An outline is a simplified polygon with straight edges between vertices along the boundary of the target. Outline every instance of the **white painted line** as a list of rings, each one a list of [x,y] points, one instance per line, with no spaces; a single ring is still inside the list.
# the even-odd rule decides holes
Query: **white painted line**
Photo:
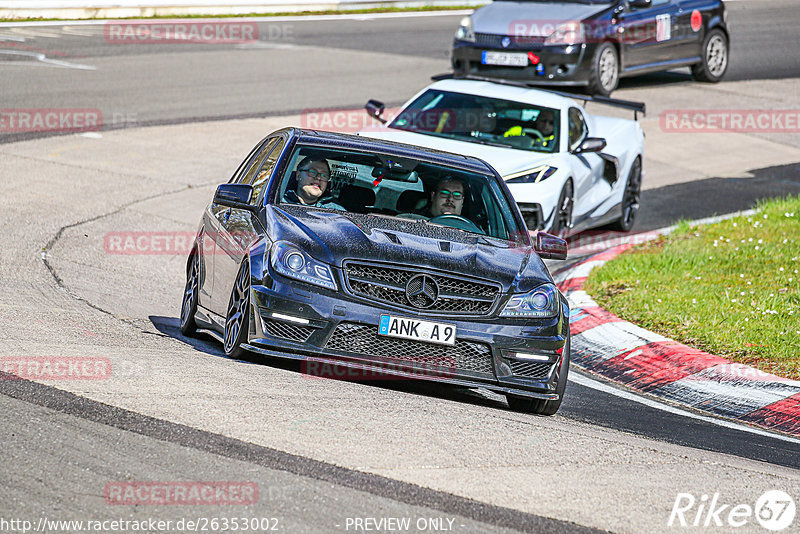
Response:
[[[348,14],[314,15],[301,16],[297,15],[288,16],[262,17],[182,18],[122,19],[80,20],[37,21],[19,22],[6,22],[0,23],[0,28],[24,27],[29,26],[78,26],[101,25],[108,23],[122,23],[161,24],[173,22],[187,23],[216,22],[242,23],[247,22],[293,22],[316,21],[347,20],[367,21],[377,19],[431,17],[469,15],[475,11],[472,9],[459,10],[414,12],[370,13]]]
[[[52,66],[64,68],[71,68],[81,70],[96,70],[96,66],[78,64],[60,60],[48,58],[45,54],[36,52],[21,51],[15,50],[0,50],[0,55],[14,55],[32,58],[33,62],[21,61],[0,61],[0,63],[8,65],[19,65]],[[42,63],[45,65],[38,65]]]
[[[688,411],[622,390],[610,386],[577,373],[570,373],[568,378],[571,382],[603,392],[656,409],[677,415],[699,420],[723,427],[750,433],[761,436],[780,440],[800,445],[800,439],[762,430],[745,425],[709,416],[705,416]]]

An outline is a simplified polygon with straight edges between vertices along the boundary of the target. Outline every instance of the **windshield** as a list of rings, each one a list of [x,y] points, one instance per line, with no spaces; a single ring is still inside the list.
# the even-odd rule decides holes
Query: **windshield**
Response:
[[[558,115],[556,110],[524,103],[468,94],[430,89],[410,104],[393,121],[388,127],[435,136],[537,152],[556,152],[559,140]]]
[[[277,203],[285,203],[337,210],[352,213],[413,220],[423,224],[434,224],[506,240],[514,239],[519,232],[511,207],[499,185],[496,177],[385,154],[368,153],[322,147],[297,145],[277,191]]]

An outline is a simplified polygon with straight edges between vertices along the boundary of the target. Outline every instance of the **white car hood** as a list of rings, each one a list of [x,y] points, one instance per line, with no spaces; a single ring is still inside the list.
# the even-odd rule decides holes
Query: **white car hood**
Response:
[[[465,155],[477,157],[489,163],[503,177],[534,168],[553,159],[555,155],[509,148],[497,147],[462,141],[388,128],[381,128],[358,132],[362,136],[393,141]]]

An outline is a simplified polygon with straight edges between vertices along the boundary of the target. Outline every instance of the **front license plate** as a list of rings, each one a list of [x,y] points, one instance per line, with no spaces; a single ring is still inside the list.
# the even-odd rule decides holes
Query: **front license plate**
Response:
[[[384,336],[415,340],[454,346],[456,337],[456,326],[451,324],[433,322],[387,315],[380,315],[379,334]]]
[[[482,64],[491,65],[509,66],[520,67],[524,67],[528,65],[528,57],[526,53],[513,53],[489,51],[483,51],[481,59]]]

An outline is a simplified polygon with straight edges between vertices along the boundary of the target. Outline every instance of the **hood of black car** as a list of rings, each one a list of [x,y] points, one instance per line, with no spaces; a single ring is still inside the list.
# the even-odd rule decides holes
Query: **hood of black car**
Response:
[[[501,283],[505,291],[512,287],[512,292],[525,292],[552,279],[538,255],[529,247],[429,223],[377,215],[367,215],[289,205],[268,206],[266,216],[267,227],[272,241],[285,241],[293,244],[317,259],[338,268],[348,259],[383,262],[407,266],[432,269]]]

